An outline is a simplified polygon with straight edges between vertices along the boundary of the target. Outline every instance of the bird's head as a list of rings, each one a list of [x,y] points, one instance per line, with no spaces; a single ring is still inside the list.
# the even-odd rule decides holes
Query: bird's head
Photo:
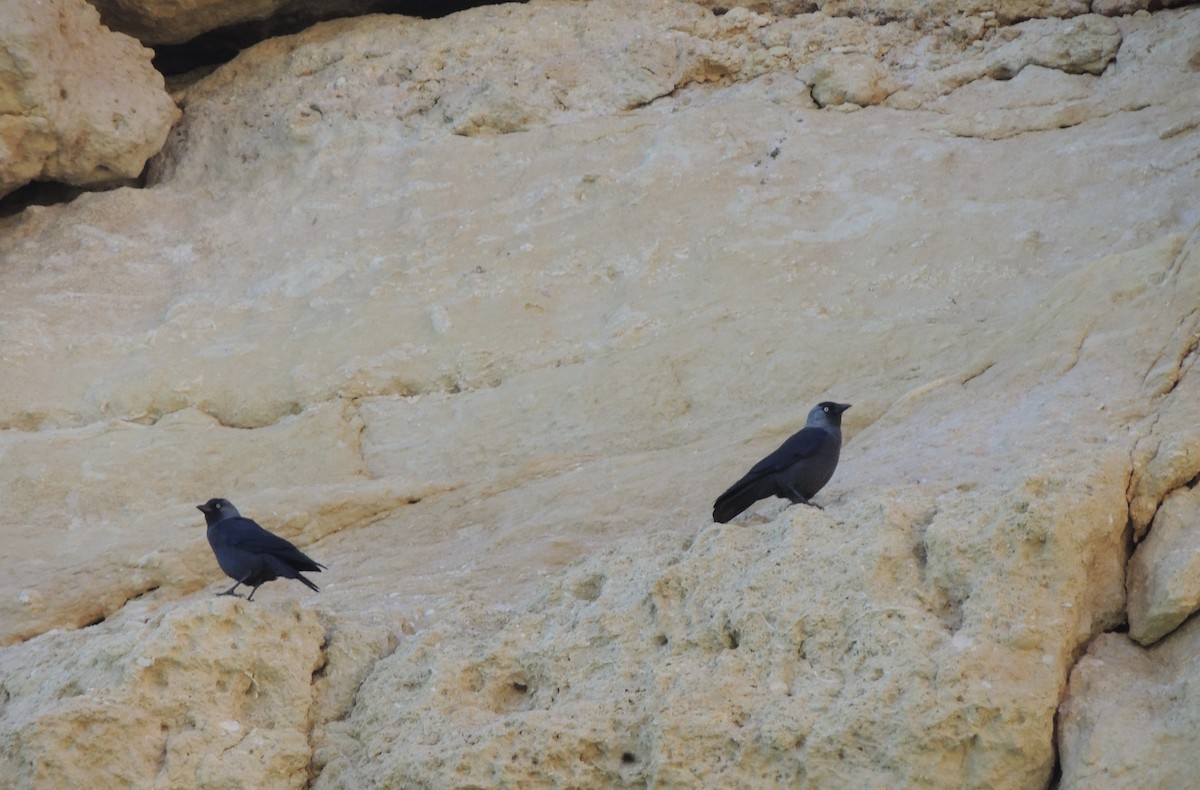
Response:
[[[205,514],[206,522],[212,524],[225,518],[236,517],[240,514],[235,507],[227,500],[222,498],[214,498],[209,500],[205,503],[197,506],[198,509]]]
[[[850,408],[852,404],[842,404],[834,402],[826,401],[818,404],[809,412],[808,419],[808,425],[831,425],[840,427],[842,413]]]

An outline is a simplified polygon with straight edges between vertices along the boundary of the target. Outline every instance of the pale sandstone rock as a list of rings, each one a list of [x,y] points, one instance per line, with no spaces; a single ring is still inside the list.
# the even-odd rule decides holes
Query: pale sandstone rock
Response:
[[[1158,510],[1149,533],[1134,552],[1128,567],[1128,607],[1130,636],[1142,644],[1149,645],[1171,632],[1200,607],[1200,492],[1190,488],[1183,488],[1169,495]],[[1199,444],[1193,451],[1200,451]]]
[[[1086,14],[1061,22],[1050,20],[1032,20],[1014,25],[1012,29],[1020,33],[1020,38],[998,48],[992,55],[991,76],[1005,77],[1014,75],[1026,65],[1037,65],[1073,73],[1101,74],[1115,56],[1121,41],[1118,25],[1109,18],[1094,14]]]
[[[281,597],[317,606],[330,634],[324,671],[304,648],[285,658],[319,708],[252,777],[293,781],[304,759],[321,785],[611,783],[746,785],[776,781],[829,787],[844,772],[861,785],[1041,786],[1053,772],[1053,716],[1072,661],[1089,638],[1123,620],[1128,483],[1156,463],[1155,429],[1191,389],[1198,270],[1194,108],[1183,97],[1187,64],[1200,17],[1189,10],[1122,22],[1130,51],[1102,75],[1022,83],[1039,102],[1095,90],[1140,92],[1143,110],[1098,112],[1079,126],[995,141],[945,135],[942,116],[872,107],[847,115],[818,111],[795,72],[813,41],[882,48],[888,41],[849,20],[680,19],[674,6],[639,18],[659,42],[677,41],[691,81],[617,73],[613,55],[636,43],[614,20],[627,5],[591,3],[556,16],[572,33],[543,32],[541,42],[594,42],[578,57],[600,69],[593,93],[581,78],[566,107],[537,107],[526,131],[463,137],[438,105],[470,94],[497,50],[496,24],[528,34],[519,6],[422,26],[338,23],[247,53],[189,92],[188,118],[153,189],[94,196],[0,221],[4,478],[3,565],[44,583],[5,587],[5,626],[20,637],[109,616],[91,629],[37,636],[0,654],[7,667],[55,660],[60,639],[99,673],[120,669],[90,648],[145,618],[242,619],[270,636]],[[850,399],[846,457],[817,512],[765,501],[740,525],[712,527],[707,510],[721,485],[797,427],[814,398]],[[261,590],[247,616],[235,601],[185,603],[224,587],[193,507],[215,488],[328,563],[320,595],[279,582]],[[4,730],[33,754],[60,749],[54,731],[79,734],[92,709],[68,709],[59,725],[42,717],[55,693],[8,683]],[[180,741],[208,784],[219,784],[226,718]],[[270,739],[262,729],[229,762],[230,773]],[[775,46],[774,71],[740,83]],[[160,744],[152,737],[128,762],[143,767]],[[672,86],[648,107],[626,103]]]
[[[851,103],[860,106],[868,106],[883,103],[897,88],[897,84],[890,78],[886,69],[873,58],[865,55],[830,55],[821,58],[814,64],[809,79],[812,85],[813,100],[821,107]]]
[[[1080,614],[1047,595],[1045,612],[1034,614],[1016,601],[995,609],[999,590],[1056,563],[1056,551],[1031,534],[1004,537],[1024,516],[981,490],[933,499],[915,490],[892,489],[840,510],[837,520],[813,510],[791,510],[763,527],[709,527],[692,540],[667,535],[642,540],[579,567],[544,595],[497,623],[469,619],[470,604],[453,607],[446,620],[406,640],[369,678],[350,718],[328,727],[319,788],[368,784],[477,783],[693,785],[706,782],[824,787],[837,782],[938,787],[1035,786],[1046,779],[1054,759],[1049,742],[1064,656],[1059,627]],[[935,539],[931,533],[956,526],[981,498],[1000,506],[981,538],[969,528]],[[1018,547],[1008,573],[983,572],[973,561]],[[949,593],[941,586],[952,578],[967,586]],[[957,557],[965,537],[972,558]],[[915,528],[932,519],[927,537]]]
[[[92,0],[109,27],[135,37],[148,45],[184,43],[206,32],[240,24],[257,23],[270,31],[273,19],[294,25],[300,22],[313,23],[319,20],[401,10],[383,0],[206,0]],[[1109,14],[1130,13],[1140,7],[1129,0],[1110,0],[1090,6],[1085,0],[951,0],[917,4],[886,0],[751,0],[732,4],[712,0],[703,0],[695,5],[719,12],[719,19],[747,14],[791,17],[818,12],[828,16],[877,20],[898,20],[925,29],[934,29],[966,18],[996,20],[1005,24],[1033,18],[1075,16],[1092,11]],[[538,14],[552,13],[562,2],[529,2]]]
[[[873,479],[872,492],[840,497],[828,512],[789,508],[762,526],[710,526],[691,537],[640,538],[574,568],[547,591],[503,614],[462,599],[377,667],[348,720],[328,726],[319,745],[322,787],[399,783],[649,784],[742,783],[752,781],[820,788],[834,782],[941,787],[1040,786],[1053,767],[1052,723],[1073,654],[1089,635],[1122,620],[1128,431],[1145,383],[1139,369],[1117,376],[1100,361],[1122,355],[1145,360],[1173,342],[1170,323],[1147,335],[1142,316],[1153,304],[1179,311],[1200,281],[1200,257],[1176,238],[1090,266],[1059,283],[955,381],[916,391],[853,440],[852,478]],[[916,467],[925,470],[921,486],[882,486]],[[1102,316],[1086,307],[1108,297],[1109,308]],[[979,392],[1021,392],[1020,396],[988,399]]]
[[[203,518],[194,506],[213,496],[225,496],[271,529],[306,547],[351,523],[364,524],[445,487],[395,476],[383,481],[370,479],[358,442],[363,423],[342,405],[333,403],[285,419],[273,427],[251,432],[224,427],[194,409],[181,410],[148,427],[124,422],[37,433],[5,431],[0,479],[10,511],[0,556],[10,569],[0,586],[0,645],[58,627],[79,627],[117,611],[128,600],[162,588],[189,592],[223,578],[207,545]],[[47,530],[58,536],[53,554],[36,563],[22,562],[44,544]],[[133,469],[143,483],[129,488],[126,479]]]
[[[1060,786],[1066,790],[1103,787],[1181,788],[1193,786],[1200,769],[1200,753],[1196,748],[1196,733],[1200,728],[1200,691],[1195,680],[1200,672],[1200,620],[1193,619],[1152,648],[1139,647],[1121,634],[1099,635],[1073,669],[1058,721],[1062,772]]]
[[[940,95],[985,77],[1001,80],[1013,79],[1029,66],[1038,66],[1074,74],[1101,74],[1114,57],[1121,43],[1120,27],[1112,20],[1098,15],[1087,15],[1069,20],[1030,20],[1004,29],[1000,34],[985,42],[976,55],[958,60],[945,67],[916,75],[913,86],[916,90]]]
[[[120,618],[77,632],[54,631],[0,653],[0,679],[7,702],[0,710],[0,768],[9,787],[131,786],[198,787],[301,787],[306,783],[310,751],[307,735],[313,721],[313,674],[323,663],[323,630],[311,611],[291,605],[278,610],[231,598],[198,601],[157,614],[125,612]]]
[[[150,64],[151,53],[133,39],[104,29],[94,8],[81,0],[12,0],[5,5],[0,32],[0,197],[35,179],[62,182],[78,186],[107,185],[139,177],[147,160],[160,149],[179,111],[164,90],[163,78]]]
[[[1091,9],[1093,13],[1102,14],[1106,16],[1119,16],[1128,15],[1148,9],[1150,5],[1150,0],[1092,0]],[[1164,3],[1165,6],[1171,3]]]
[[[473,25],[448,25],[436,20],[381,16],[333,21],[299,35],[265,41],[225,66],[181,97],[189,110],[172,138],[184,144],[172,144],[156,166],[158,180],[187,178],[190,162],[201,168],[207,156],[257,156],[245,134],[235,131],[230,140],[213,139],[208,130],[233,83],[269,92],[271,112],[279,116],[270,136],[252,143],[307,147],[328,133],[330,120],[353,112],[361,124],[396,124],[415,130],[448,129],[463,135],[510,132],[640,107],[691,82],[713,82],[736,72],[747,54],[722,40],[717,25],[710,28],[711,39],[687,34],[689,29],[705,22],[703,10],[689,4],[659,0],[653,3],[601,2],[585,6],[570,4],[489,6],[472,11]],[[259,136],[262,107],[244,94],[235,100],[236,111]],[[365,105],[361,98],[368,90],[375,98]]]
[[[1077,74],[1026,62],[1012,79],[996,80],[985,77],[996,58],[986,53],[954,65],[918,75],[909,90],[924,101],[922,106],[946,114],[940,128],[960,136],[1000,139],[1037,131],[1075,126],[1113,113],[1141,111],[1146,105],[1145,98],[1168,73],[1185,82],[1193,78],[1192,51],[1175,38],[1163,40],[1154,33],[1155,24],[1149,16],[1119,20],[1122,54],[1100,77],[1084,73]],[[1193,114],[1183,96],[1163,97],[1178,108],[1174,113],[1185,119],[1166,123],[1158,135],[1182,134]],[[1179,17],[1184,25],[1192,23],[1191,11]],[[1017,52],[1022,38],[1006,45]],[[957,82],[964,77],[971,81],[959,88]]]
[[[714,9],[728,9],[734,6],[744,6],[750,10],[792,16],[818,11],[831,16],[865,17],[876,20],[901,20],[922,28],[935,28],[965,17],[984,17],[996,19],[1005,24],[1032,18],[1075,16],[1089,11],[1087,0],[935,0],[931,2],[911,3],[900,0],[745,0],[733,3],[716,0],[698,0],[701,4]]]
[[[264,19],[279,11],[298,4],[286,0],[160,0],[90,0],[93,5],[98,9],[108,27],[138,39],[147,45],[172,44],[183,43],[205,32],[242,22]],[[347,0],[346,7],[352,6],[354,0]],[[313,5],[331,4],[319,2]]]
[[[1148,433],[1140,439],[1133,452],[1133,472],[1130,483],[1130,513],[1135,539],[1141,540],[1155,517],[1159,505],[1169,494],[1196,479],[1200,472],[1200,384],[1193,376],[1183,377],[1178,374],[1183,366],[1195,367],[1194,351],[1184,358],[1165,357],[1151,361],[1147,373],[1147,380],[1157,391],[1168,395],[1167,403]],[[1177,331],[1184,337],[1195,329],[1188,324],[1180,324]]]

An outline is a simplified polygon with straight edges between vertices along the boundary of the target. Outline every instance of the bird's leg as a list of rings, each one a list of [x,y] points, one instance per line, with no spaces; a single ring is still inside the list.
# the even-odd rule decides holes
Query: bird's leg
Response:
[[[257,590],[261,585],[255,585],[252,590],[247,599],[248,602],[252,600],[253,596]]]
[[[818,508],[819,509],[823,509],[821,506],[814,503],[808,498],[799,493],[793,486],[788,486],[785,490],[785,495],[790,499],[793,504],[803,504]]]
[[[232,587],[225,591],[217,594],[220,596],[227,596],[242,597],[241,594],[236,593],[235,590],[240,586],[245,583],[245,579],[237,581]],[[251,597],[253,594],[252,590]]]

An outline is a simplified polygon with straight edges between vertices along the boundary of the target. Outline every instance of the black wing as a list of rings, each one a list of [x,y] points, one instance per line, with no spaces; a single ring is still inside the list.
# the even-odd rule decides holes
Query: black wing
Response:
[[[759,462],[745,475],[719,497],[714,503],[713,518],[717,523],[726,523],[759,500],[778,493],[772,475],[788,468],[794,464],[817,453],[831,435],[821,428],[806,427],[787,440],[777,449]]]
[[[266,530],[252,520],[242,517],[220,521],[228,545],[251,553],[268,555],[280,558],[297,570],[317,571],[326,567],[311,559],[290,542]]]
[[[780,447],[759,462],[742,479],[752,479],[784,470],[796,463],[817,453],[830,437],[829,432],[817,427],[805,427],[785,441]]]

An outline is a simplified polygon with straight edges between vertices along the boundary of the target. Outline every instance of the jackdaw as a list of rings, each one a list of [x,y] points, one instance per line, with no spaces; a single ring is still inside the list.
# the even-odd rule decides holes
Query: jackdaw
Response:
[[[759,500],[773,495],[789,499],[794,503],[812,504],[809,500],[831,479],[838,462],[841,444],[841,414],[851,406],[827,401],[820,403],[809,412],[805,427],[785,441],[779,448],[758,463],[714,502],[713,519],[719,523],[727,523]]]
[[[326,567],[308,557],[287,540],[271,533],[252,520],[241,516],[236,508],[226,499],[214,498],[196,508],[204,513],[207,524],[207,537],[221,570],[237,581],[230,589],[218,594],[242,597],[234,591],[243,584],[253,588],[247,599],[251,601],[258,586],[281,577],[299,580],[314,591],[319,591],[317,585],[301,575],[300,571],[319,572]]]

